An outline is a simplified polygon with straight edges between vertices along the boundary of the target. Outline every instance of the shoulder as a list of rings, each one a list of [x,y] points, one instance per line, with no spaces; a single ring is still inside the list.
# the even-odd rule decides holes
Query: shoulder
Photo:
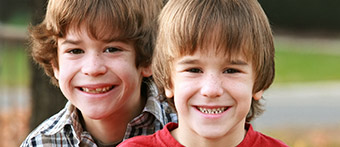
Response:
[[[68,109],[71,105],[67,104],[64,109],[63,109],[43,122],[28,135],[21,145],[22,146],[35,146],[47,144],[52,144],[51,140],[57,139],[62,137],[63,136],[59,134],[65,134],[65,130],[71,130],[71,128],[65,126],[71,126],[66,124],[70,124],[69,117],[69,113]]]
[[[244,139],[238,147],[247,146],[247,147],[250,146],[256,147],[257,146],[261,147],[262,146],[268,146],[285,147],[289,147],[285,143],[279,140],[266,135],[254,130],[250,124],[246,124],[246,128],[248,128],[248,131]]]
[[[178,144],[176,140],[172,137],[170,132],[179,126],[175,123],[168,123],[163,129],[158,131],[155,133],[150,135],[146,135],[138,136],[125,140],[125,141],[118,145],[118,147],[124,147],[128,146],[141,147],[149,147],[168,146],[174,146],[174,144]]]
[[[158,144],[156,137],[157,136],[155,132],[154,134],[149,135],[145,135],[137,136],[130,138],[124,141],[120,144],[119,143],[118,147],[127,147],[131,146],[138,147],[148,147],[157,146]]]
[[[56,128],[56,124],[58,124],[59,120],[59,115],[62,115],[63,110],[57,114],[49,118],[43,122],[29,134],[22,144],[21,146],[34,146],[39,145],[36,143],[43,142],[42,140],[46,140],[47,138],[46,139],[47,134],[51,134],[48,132],[53,132],[57,131]]]
[[[153,135],[144,135],[138,136],[128,139],[124,141],[116,147],[126,147],[130,146],[139,147],[148,147],[157,146],[157,142],[155,138],[155,134],[151,134]]]

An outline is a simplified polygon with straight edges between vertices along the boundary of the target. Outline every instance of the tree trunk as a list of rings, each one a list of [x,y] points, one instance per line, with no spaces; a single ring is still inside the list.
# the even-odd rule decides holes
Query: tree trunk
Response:
[[[36,64],[32,61],[30,66],[31,72],[31,87],[32,109],[32,114],[31,118],[30,125],[31,130],[38,126],[41,122],[48,118],[62,109],[67,101],[62,94],[59,88],[51,84],[50,79],[44,72],[42,68],[41,68]],[[46,9],[47,0],[33,0],[32,3],[33,9],[32,7],[33,13],[32,24],[34,25],[39,23],[43,20]]]

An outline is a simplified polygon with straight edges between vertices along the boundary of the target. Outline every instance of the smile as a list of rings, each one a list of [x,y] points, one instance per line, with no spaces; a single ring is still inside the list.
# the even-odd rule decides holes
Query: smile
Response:
[[[96,88],[91,88],[81,87],[80,90],[88,93],[95,94],[104,93],[109,91],[113,89],[115,87],[113,86],[106,86],[108,87]]]
[[[220,114],[227,110],[228,107],[213,108],[211,109],[209,108],[197,107],[200,112],[207,114]]]

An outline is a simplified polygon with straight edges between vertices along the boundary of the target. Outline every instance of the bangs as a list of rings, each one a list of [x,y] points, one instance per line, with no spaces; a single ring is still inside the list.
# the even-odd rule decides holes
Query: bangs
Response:
[[[199,51],[204,54],[215,53],[216,56],[222,54],[228,61],[232,61],[237,59],[241,57],[248,61],[252,60],[253,50],[251,36],[250,34],[244,31],[240,31],[240,29],[234,28],[227,23],[223,22],[219,22],[212,24],[207,24],[208,28],[205,30],[197,32],[199,33],[197,40],[194,40],[194,42],[197,42],[197,45],[190,49],[191,48],[183,49],[185,50],[178,54],[181,56],[189,54],[190,55],[194,54],[194,52]]]
[[[129,8],[126,4],[121,2],[117,2],[102,0],[90,0],[88,1],[82,1],[73,5],[70,5],[74,8],[67,9],[68,13],[64,15],[60,22],[61,28],[59,37],[61,37],[67,33],[65,32],[71,28],[80,31],[81,25],[85,25],[86,30],[89,34],[91,38],[108,42],[115,40],[134,40],[140,37],[140,30],[138,30],[139,26],[141,25],[138,16],[138,14],[132,15],[133,8]],[[67,24],[70,26],[63,26],[63,24]],[[130,2],[133,3],[133,1]]]
[[[212,48],[216,54],[223,54],[230,58],[229,59],[234,58],[239,55],[245,56],[246,60],[251,60],[250,58],[253,52],[253,42],[252,44],[253,33],[252,28],[249,23],[249,14],[245,8],[241,9],[242,5],[236,2],[234,3],[229,3],[222,1],[192,1],[182,5],[198,5],[198,7],[183,7],[183,9],[178,9],[176,13],[172,16],[173,22],[172,24],[161,29],[168,29],[172,32],[169,33],[172,44],[172,51],[173,55],[178,56],[191,55],[199,49],[203,53],[211,52]],[[231,9],[222,9],[227,7]],[[181,17],[175,15],[183,15]],[[192,4],[194,3],[200,3],[198,4]],[[220,6],[225,5],[227,6]]]

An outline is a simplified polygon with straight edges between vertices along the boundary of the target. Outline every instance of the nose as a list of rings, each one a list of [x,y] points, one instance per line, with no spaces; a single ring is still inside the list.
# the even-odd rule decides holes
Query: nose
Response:
[[[211,74],[209,75],[205,78],[200,92],[201,92],[202,95],[208,98],[215,98],[220,97],[223,93],[222,81],[219,79],[217,75]]]
[[[99,55],[101,54],[92,53],[94,54],[88,54],[83,61],[82,70],[82,71],[85,75],[92,76],[97,76],[105,74],[107,72],[107,68],[105,62],[105,60]]]

